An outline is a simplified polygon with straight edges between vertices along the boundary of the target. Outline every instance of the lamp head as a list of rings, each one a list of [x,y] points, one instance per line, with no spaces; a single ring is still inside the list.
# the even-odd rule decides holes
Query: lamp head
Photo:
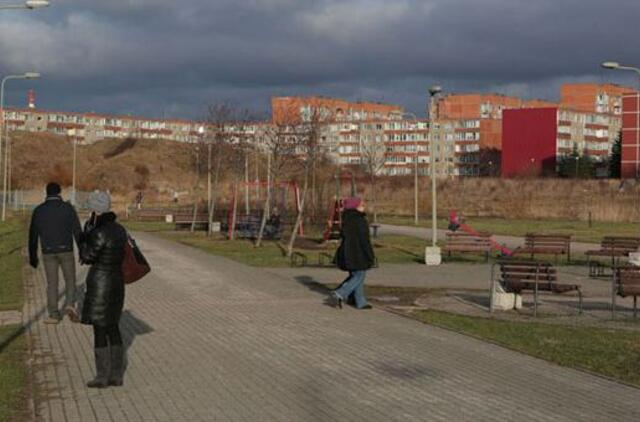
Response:
[[[46,0],[28,0],[26,1],[25,2],[25,7],[29,9],[33,9],[42,8],[50,6],[50,1]]]
[[[439,85],[435,85],[429,88],[429,93],[432,97],[442,92],[442,87]]]
[[[22,76],[26,79],[36,79],[41,77],[40,73],[36,72],[27,72]]]
[[[608,69],[616,69],[620,67],[620,64],[617,62],[610,61],[606,61],[601,64],[601,67]]]

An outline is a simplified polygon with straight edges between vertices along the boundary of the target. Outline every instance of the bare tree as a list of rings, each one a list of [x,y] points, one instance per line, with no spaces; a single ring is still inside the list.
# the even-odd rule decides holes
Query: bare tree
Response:
[[[227,128],[233,119],[234,113],[234,107],[227,101],[214,104],[208,106],[207,115],[207,129],[210,134],[206,137],[208,152],[208,169],[207,169],[209,181],[212,176],[212,172],[211,161],[215,161],[213,179],[213,184],[209,183],[208,184],[210,202],[208,204],[208,232],[211,236],[213,219],[215,211],[215,206],[219,192],[219,183],[222,161],[229,144],[229,134]]]
[[[285,166],[293,159],[292,142],[290,135],[293,125],[286,121],[280,121],[263,126],[259,138],[260,138],[259,147],[267,156],[267,183],[266,196],[263,207],[263,212],[260,227],[256,241],[255,246],[260,248],[263,238],[267,220],[271,207],[272,187],[277,187],[280,181],[280,177]]]
[[[360,132],[360,139],[359,144],[361,160],[362,165],[368,177],[371,190],[371,198],[373,213],[373,217],[374,223],[377,223],[377,176],[382,170],[387,159],[387,148],[384,139],[384,132],[381,130],[364,130]]]
[[[312,170],[321,154],[321,141],[320,143],[322,125],[325,124],[327,118],[322,109],[310,107],[301,122],[291,129],[290,137],[295,147],[295,153],[302,168],[303,178],[303,185],[299,208],[289,241],[287,249],[287,256],[291,257],[293,253],[293,249],[298,232],[304,218],[305,206],[309,185]]]
[[[215,206],[220,193],[220,179],[224,170],[231,175],[236,186],[245,172],[246,160],[246,154],[252,143],[252,135],[249,130],[250,126],[250,113],[244,109],[237,109],[230,101],[224,101],[209,106],[207,112],[207,125],[204,140],[209,154],[207,170],[209,180],[213,175],[213,182],[208,183],[210,191],[210,200],[208,206],[208,222],[210,234],[215,210]],[[233,238],[235,224],[231,231]],[[234,208],[234,221],[235,219],[235,206]]]

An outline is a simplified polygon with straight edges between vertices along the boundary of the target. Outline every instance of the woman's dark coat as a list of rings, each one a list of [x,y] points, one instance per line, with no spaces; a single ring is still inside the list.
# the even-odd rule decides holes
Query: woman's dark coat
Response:
[[[342,217],[341,242],[333,262],[341,269],[347,271],[367,270],[375,265],[375,257],[370,239],[369,226],[368,222],[366,218],[366,214],[354,209],[344,210]]]
[[[86,292],[82,312],[82,323],[100,326],[118,325],[122,311],[124,302],[124,286],[122,270],[122,264],[124,256],[124,247],[127,240],[126,230],[116,222],[116,215],[112,213],[106,213],[99,216],[95,224],[84,236],[80,249],[80,256],[83,263],[91,265],[86,280]]]

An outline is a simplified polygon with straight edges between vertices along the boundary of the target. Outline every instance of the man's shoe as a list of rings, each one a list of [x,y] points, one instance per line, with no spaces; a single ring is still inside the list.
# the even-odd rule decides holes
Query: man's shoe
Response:
[[[59,323],[61,319],[60,318],[52,317],[48,317],[43,320],[43,322],[46,324],[50,324],[54,325]]]
[[[337,308],[342,309],[343,300],[341,296],[337,293],[335,291],[331,291],[328,300],[329,305]]]
[[[87,383],[87,387],[92,388],[104,388],[108,387],[109,383],[110,371],[110,354],[109,347],[103,347],[101,348],[95,348],[94,352],[96,371],[96,377],[92,380]]]
[[[80,319],[78,313],[74,307],[72,306],[67,306],[65,309],[65,313],[71,322],[76,323],[80,322]]]
[[[368,304],[360,308],[357,309],[361,310],[368,310],[374,308],[370,305]]]

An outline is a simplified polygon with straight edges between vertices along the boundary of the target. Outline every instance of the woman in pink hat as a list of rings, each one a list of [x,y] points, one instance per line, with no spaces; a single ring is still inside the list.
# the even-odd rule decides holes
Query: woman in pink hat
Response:
[[[369,226],[364,209],[364,203],[360,198],[352,197],[344,199],[341,232],[341,243],[334,258],[334,262],[341,270],[349,272],[349,276],[338,288],[331,292],[329,301],[332,306],[342,308],[342,303],[353,294],[356,308],[361,309],[371,309],[364,295],[364,283],[367,270],[375,265],[375,257],[370,239]]]

